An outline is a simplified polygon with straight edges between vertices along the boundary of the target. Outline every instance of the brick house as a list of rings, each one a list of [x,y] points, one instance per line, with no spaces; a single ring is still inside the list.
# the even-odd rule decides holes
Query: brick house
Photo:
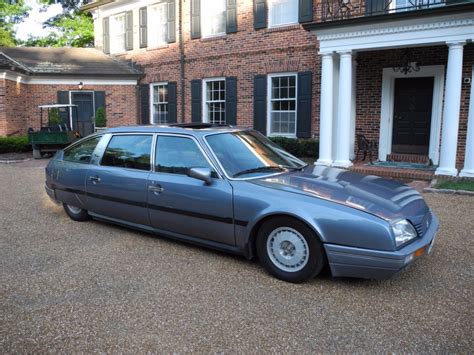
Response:
[[[28,128],[38,129],[40,124],[40,112],[39,105],[58,103],[72,103],[78,106],[78,117],[81,122],[80,127],[84,136],[94,131],[94,117],[98,107],[105,107],[109,125],[119,125],[136,123],[135,119],[138,115],[137,85],[141,72],[95,49],[77,48],[0,48],[0,135],[26,134]]]

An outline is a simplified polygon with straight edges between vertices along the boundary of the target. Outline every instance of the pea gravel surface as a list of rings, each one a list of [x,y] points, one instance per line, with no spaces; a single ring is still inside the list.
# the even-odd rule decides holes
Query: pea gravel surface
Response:
[[[318,351],[341,352],[470,352],[473,348],[473,285],[474,197],[425,194],[426,201],[440,217],[441,227],[432,254],[420,258],[409,269],[386,281],[335,279],[327,275],[299,285],[282,282],[267,275],[257,262],[95,221],[80,223],[70,220],[59,206],[52,203],[44,192],[44,160],[0,166],[0,353],[26,353],[115,352],[132,353],[155,352],[310,352]]]

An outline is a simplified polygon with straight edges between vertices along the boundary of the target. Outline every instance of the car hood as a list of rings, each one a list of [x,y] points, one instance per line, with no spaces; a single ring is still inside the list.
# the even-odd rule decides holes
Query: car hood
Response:
[[[429,210],[421,194],[415,190],[397,181],[373,176],[368,176],[341,169],[309,165],[303,171],[289,172],[280,175],[251,180],[256,184],[267,187],[306,195],[330,201],[367,212],[387,220],[391,220],[399,218],[408,218],[427,214]]]

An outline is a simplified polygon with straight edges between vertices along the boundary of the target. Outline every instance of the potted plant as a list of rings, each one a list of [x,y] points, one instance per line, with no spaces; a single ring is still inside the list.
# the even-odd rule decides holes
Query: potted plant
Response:
[[[60,116],[58,108],[51,108],[48,112],[48,126],[53,127],[51,126],[56,126],[62,123],[62,120]]]
[[[102,107],[101,107],[96,110],[95,119],[95,130],[98,131],[106,129],[107,121],[105,109]]]

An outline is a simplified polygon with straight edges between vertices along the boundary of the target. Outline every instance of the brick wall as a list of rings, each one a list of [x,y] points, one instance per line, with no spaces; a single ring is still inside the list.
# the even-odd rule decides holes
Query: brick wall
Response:
[[[382,80],[383,68],[390,68],[399,64],[398,59],[403,51],[403,49],[398,49],[394,50],[385,50],[365,52],[361,52],[357,54],[357,77],[356,81],[357,91],[356,116],[356,133],[361,133],[367,136],[371,140],[378,142],[380,134],[381,99],[382,87]],[[426,47],[414,48],[412,54],[413,60],[418,62],[419,66],[434,65],[447,65],[448,50],[448,46],[432,46]],[[462,91],[458,145],[457,156],[457,164],[462,167],[464,158],[467,127],[467,123],[470,91],[470,84],[463,84]],[[463,70],[463,78],[471,76],[474,54],[474,44],[467,44],[464,49]]]
[[[0,135],[7,135],[18,132],[24,135],[29,127],[38,129],[40,124],[40,109],[37,107],[40,105],[57,103],[57,92],[62,91],[77,90],[77,85],[53,85],[31,84],[20,84],[10,80],[5,80],[3,85],[0,84]],[[89,87],[85,86],[83,90],[106,91],[106,101],[107,125],[110,127],[122,125],[137,124],[137,88],[133,85],[113,86],[115,85],[95,85]],[[2,106],[2,92],[5,92],[6,99]]]

